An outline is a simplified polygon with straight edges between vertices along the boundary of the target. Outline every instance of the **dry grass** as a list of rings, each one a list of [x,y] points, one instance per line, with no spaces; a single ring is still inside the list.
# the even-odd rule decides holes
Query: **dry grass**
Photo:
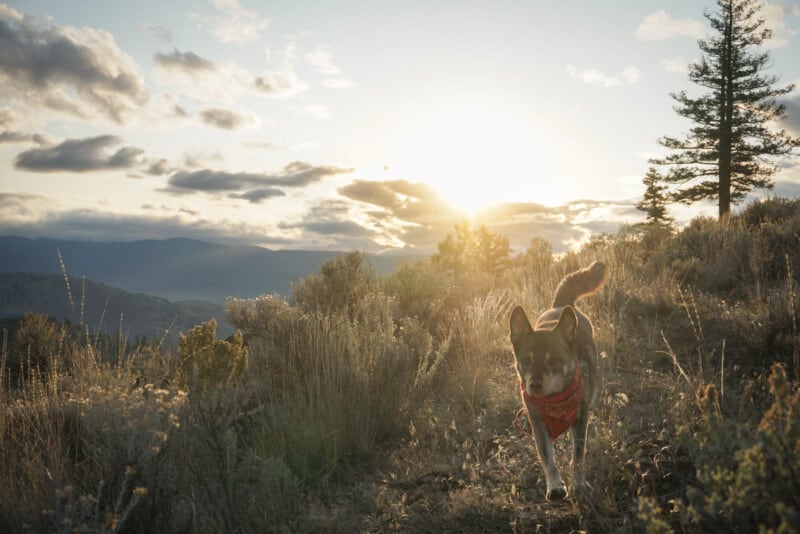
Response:
[[[750,528],[795,528],[800,489],[790,484],[800,476],[792,457],[780,456],[781,447],[796,447],[797,381],[800,377],[797,291],[798,235],[783,230],[796,227],[800,209],[780,201],[773,207],[758,204],[723,228],[701,219],[679,234],[654,238],[623,233],[598,239],[557,261],[522,261],[499,277],[452,278],[428,266],[409,266],[397,277],[379,281],[354,253],[298,286],[294,305],[272,297],[228,302],[228,318],[244,332],[248,358],[234,337],[227,343],[197,340],[182,347],[208,359],[202,388],[188,378],[199,363],[187,352],[171,356],[151,347],[129,352],[118,346],[112,361],[99,351],[98,343],[38,324],[49,340],[29,349],[4,337],[0,365],[0,532],[138,531],[169,532],[358,531],[573,532],[705,531],[732,526],[721,511]],[[532,316],[548,307],[561,276],[598,258],[611,267],[602,292],[578,304],[594,321],[604,385],[590,425],[587,475],[591,488],[558,504],[544,501],[544,479],[531,439],[512,425],[520,402],[507,333],[508,309],[521,303]],[[557,459],[569,484],[569,436],[557,441]],[[764,469],[788,482],[773,494],[757,473]],[[712,473],[725,474],[726,495]]]

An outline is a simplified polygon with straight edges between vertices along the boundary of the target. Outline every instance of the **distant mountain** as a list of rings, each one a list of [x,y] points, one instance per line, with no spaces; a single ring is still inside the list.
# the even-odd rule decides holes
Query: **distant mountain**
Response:
[[[233,245],[222,245],[182,238],[125,242],[87,242],[5,236],[0,238],[0,273],[26,272],[43,273],[61,273],[57,252],[61,252],[68,274],[100,282],[129,291],[153,294],[172,300],[203,300],[223,304],[226,297],[252,298],[268,292],[289,296],[291,282],[317,272],[324,262],[343,253],[327,251],[274,251],[255,246]],[[377,272],[382,274],[393,272],[400,264],[420,258],[394,256],[370,256],[370,261]]]
[[[63,275],[27,273],[2,273],[0,277],[0,319],[18,318],[29,312],[40,313],[61,321],[68,320],[77,326],[81,320],[81,308],[83,304],[83,324],[88,326],[92,336],[97,332],[111,335],[120,332],[131,342],[136,338],[160,339],[164,338],[166,347],[176,345],[178,331],[186,332],[189,328],[213,318],[217,320],[217,337],[228,337],[234,330],[225,320],[223,307],[214,303],[196,301],[174,302],[150,295],[129,293],[107,285],[70,276],[70,292],[67,291]],[[72,302],[68,299],[71,291]]]

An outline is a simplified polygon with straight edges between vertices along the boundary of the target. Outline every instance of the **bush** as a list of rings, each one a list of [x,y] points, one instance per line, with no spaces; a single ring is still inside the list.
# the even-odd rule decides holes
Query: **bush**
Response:
[[[388,276],[382,280],[382,287],[384,291],[395,299],[395,315],[396,319],[409,318],[416,318],[432,333],[437,332],[446,322],[448,309],[445,304],[450,284],[448,277],[441,271],[433,268],[430,264],[421,262],[411,265],[404,265],[396,272]]]
[[[32,372],[39,376],[46,377],[49,371],[54,370],[54,365],[60,356],[63,360],[70,351],[68,345],[69,340],[65,327],[50,319],[40,314],[29,313],[24,316],[14,336],[11,350],[6,365],[13,377],[22,378],[30,377]]]
[[[771,370],[768,382],[773,401],[754,431],[748,423],[740,418],[730,419],[724,417],[717,388],[713,385],[700,386],[696,400],[702,417],[702,423],[687,441],[698,466],[696,486],[686,490],[686,501],[675,500],[671,511],[685,530],[744,532],[800,532],[800,388],[788,381],[783,365],[775,364]],[[640,516],[648,526],[648,531],[661,531],[664,517],[650,509],[644,502],[640,509]],[[688,428],[683,428],[683,439],[687,439]]]
[[[753,229],[765,223],[780,223],[789,219],[797,219],[800,214],[800,199],[777,197],[769,199],[757,200],[747,205],[738,216],[742,220],[744,224]]]
[[[318,274],[309,276],[292,285],[292,302],[301,310],[306,312],[345,313],[352,319],[361,300],[377,290],[377,278],[375,272],[366,260],[366,255],[355,251],[325,262]]]
[[[243,344],[243,337],[240,331],[231,337],[230,341],[222,340],[216,340],[216,321],[212,319],[207,322],[192,328],[187,335],[180,334],[179,345],[179,360],[177,377],[178,383],[181,387],[193,392],[198,392],[211,388],[218,388],[226,386],[239,377],[247,366],[248,350]]]
[[[405,428],[403,414],[412,409],[416,391],[422,390],[430,381],[447,346],[439,344],[413,319],[403,319],[397,328],[392,320],[392,299],[379,293],[367,296],[351,312],[353,319],[344,314],[325,314],[318,311],[303,312],[271,296],[248,300],[229,299],[228,316],[235,325],[244,330],[251,347],[250,381],[261,409],[253,424],[253,437],[256,454],[265,462],[279,462],[286,466],[304,487],[312,486],[325,479],[340,467],[372,456],[377,445],[395,436]]]

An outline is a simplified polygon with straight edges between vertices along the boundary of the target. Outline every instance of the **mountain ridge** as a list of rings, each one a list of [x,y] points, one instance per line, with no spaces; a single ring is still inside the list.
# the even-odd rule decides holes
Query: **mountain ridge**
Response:
[[[27,273],[0,273],[0,319],[13,319],[21,317],[28,313],[37,313],[76,325],[82,325],[91,333],[114,334],[120,332],[130,341],[136,338],[162,339],[165,347],[175,346],[178,332],[185,332],[193,326],[212,319],[216,320],[218,326],[217,335],[224,338],[235,331],[227,322],[224,308],[218,304],[202,301],[175,302],[156,296],[140,293],[131,293],[115,287],[81,278],[69,277],[70,288],[68,292],[63,274]]]
[[[264,294],[274,293],[287,297],[291,290],[291,283],[318,271],[324,262],[344,253],[339,251],[275,250],[246,245],[228,245],[178,237],[159,240],[155,239],[113,242],[77,241],[5,235],[0,237],[0,273],[62,273],[59,252],[69,276],[83,277],[130,292],[156,295],[172,301],[201,300],[223,305],[227,297],[251,298]],[[393,273],[403,262],[418,260],[423,256],[371,255],[367,258],[379,274]]]

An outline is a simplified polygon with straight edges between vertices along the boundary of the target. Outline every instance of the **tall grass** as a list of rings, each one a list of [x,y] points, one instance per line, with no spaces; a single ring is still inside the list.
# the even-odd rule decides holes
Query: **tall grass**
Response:
[[[596,238],[581,249],[557,259],[539,250],[495,277],[443,273],[430,264],[411,265],[381,280],[358,252],[325,265],[319,274],[298,282],[288,302],[274,296],[228,301],[227,317],[243,334],[218,341],[209,322],[188,333],[177,354],[165,353],[157,346],[130,348],[120,338],[108,344],[89,335],[86,324],[77,333],[41,318],[28,318],[20,332],[4,333],[0,354],[0,531],[237,532],[336,530],[433,530],[670,531],[797,528],[798,488],[797,431],[800,343],[797,290],[800,259],[800,202],[779,200],[753,204],[726,224],[699,218],[680,231],[655,234],[633,230]],[[531,440],[511,426],[519,403],[508,336],[508,310],[519,303],[532,317],[550,306],[555,287],[566,273],[599,259],[608,263],[608,281],[599,293],[577,304],[594,322],[603,383],[592,418],[586,466],[590,489],[557,506],[542,501],[543,476]],[[555,446],[560,465],[569,463],[568,438]]]
[[[244,330],[250,341],[251,356],[249,381],[261,404],[256,426],[256,453],[265,460],[279,460],[286,464],[304,486],[312,485],[332,473],[338,465],[356,462],[370,457],[379,442],[396,435],[403,426],[403,416],[411,407],[409,401],[428,381],[428,374],[441,356],[441,347],[435,347],[429,333],[417,328],[413,342],[400,331],[396,333],[391,317],[391,302],[387,297],[366,298],[356,314],[361,320],[352,320],[345,315],[302,312],[271,296],[248,301],[234,300],[228,302],[228,314],[231,321]]]

